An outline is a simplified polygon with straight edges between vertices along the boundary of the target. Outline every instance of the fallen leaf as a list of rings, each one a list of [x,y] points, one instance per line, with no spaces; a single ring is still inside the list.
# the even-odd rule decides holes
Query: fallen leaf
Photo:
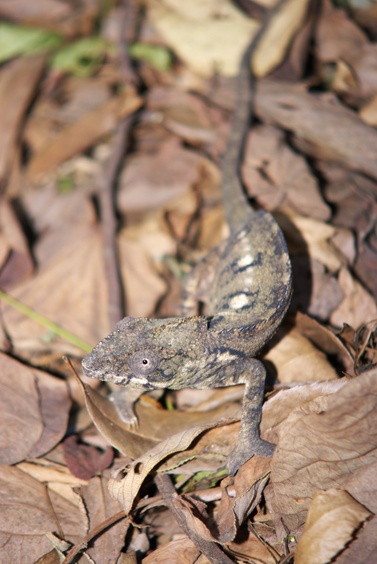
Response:
[[[266,360],[271,362],[278,367],[278,377],[280,382],[284,384],[303,382],[323,381],[337,378],[336,372],[323,353],[319,350],[304,336],[297,329],[293,329],[277,342],[264,357]]]
[[[352,564],[369,564],[375,561],[377,557],[377,518],[375,515],[372,519],[365,523],[361,530],[359,530],[356,537],[353,541],[334,561],[335,564],[348,564],[352,562]]]
[[[0,396],[2,405],[0,410],[1,416],[0,426],[3,430],[1,437],[1,445],[0,452],[1,464],[13,464],[25,459],[40,456],[53,448],[63,437],[67,428],[70,405],[66,383],[43,372],[23,365],[4,354],[0,352],[0,371],[1,385],[3,390]]]
[[[218,425],[213,424],[200,425],[175,434],[163,441],[129,465],[127,475],[121,479],[122,470],[119,470],[116,477],[109,481],[109,492],[121,503],[126,515],[130,512],[135,499],[143,482],[150,472],[154,470],[157,465],[167,457],[177,452],[184,451],[189,447],[193,440],[205,431]]]
[[[41,315],[61,326],[88,343],[98,342],[103,336],[109,332],[107,310],[107,288],[103,268],[103,260],[102,237],[96,225],[74,225],[68,230],[63,227],[46,235],[44,242],[46,255],[44,264],[35,276],[13,287],[9,293]],[[82,354],[77,348],[61,338],[58,338],[48,330],[9,306],[3,305],[3,324],[17,351],[27,356],[46,350],[54,350],[63,353]],[[5,335],[1,337],[4,342]]]
[[[92,531],[121,510],[119,503],[108,493],[108,479],[105,477],[94,477],[89,481],[87,485],[82,487],[83,500],[90,520],[90,527]],[[123,552],[121,552],[124,547],[125,537],[129,529],[129,523],[127,519],[122,519],[121,521],[105,529],[102,534],[98,535],[91,544],[87,554],[92,558],[94,562],[117,562],[122,556]]]
[[[245,155],[243,163],[243,176],[249,195],[256,197],[265,209],[271,210],[278,206],[287,205],[298,212],[316,219],[325,220],[330,218],[330,210],[321,197],[316,179],[302,156],[292,151],[285,142],[284,133],[271,126],[258,126],[253,128],[248,138],[245,150]]]
[[[332,561],[335,556],[352,540],[355,532],[366,519],[372,515],[368,510],[355,500],[345,491],[338,489],[328,489],[327,491],[314,493],[302,535],[299,539],[295,553],[295,564],[326,564]]]
[[[68,467],[74,476],[87,480],[91,478],[97,473],[109,467],[113,461],[113,450],[109,448],[102,452],[91,445],[80,443],[77,435],[71,435],[63,441],[64,457]]]
[[[377,143],[377,131],[362,122],[358,115],[344,106],[334,97],[329,100],[329,94],[324,95],[308,93],[301,84],[295,84],[267,79],[258,82],[255,108],[257,116],[266,123],[276,125],[294,133],[295,137],[295,143],[301,150],[315,158],[338,162],[351,169],[360,171],[377,179],[377,164],[375,158],[375,147]]]
[[[148,555],[143,560],[143,564],[164,564],[169,561],[173,563],[178,562],[181,564],[191,564],[198,561],[201,553],[191,540],[186,537],[173,540],[158,548]]]
[[[330,488],[344,488],[351,475],[377,460],[377,437],[376,433],[377,399],[377,387],[376,370],[370,370],[358,377],[342,383],[342,387],[335,393],[319,396],[315,399],[294,409],[276,430],[278,434],[278,445],[271,462],[271,479],[266,491],[268,504],[274,516],[280,518],[289,531],[296,531],[305,521],[311,500],[316,490],[324,491]],[[267,403],[269,410],[278,404],[279,394]],[[267,412],[264,419],[264,424],[268,424]]]
[[[377,305],[375,301],[372,297],[355,278],[354,279],[348,269],[344,267],[340,270],[338,278],[339,283],[343,291],[345,297],[341,303],[333,312],[330,318],[331,323],[336,327],[341,327],[345,322],[355,328],[359,327],[360,325],[377,317]]]
[[[59,133],[43,148],[36,154],[31,159],[27,169],[27,175],[28,179],[31,183],[35,183],[47,174],[53,172],[60,164],[66,160],[90,147],[106,134],[112,132],[121,118],[134,112],[141,106],[141,99],[134,95],[127,95],[116,96],[80,117],[77,121],[67,126]]]
[[[15,60],[2,67],[0,74],[0,129],[2,133],[0,140],[0,180],[2,184],[5,181],[14,156],[17,143],[20,131],[21,124],[42,74],[45,66],[46,59],[46,55],[34,55],[36,56],[22,57]]]
[[[74,504],[66,500],[52,491],[48,491],[46,486],[15,467],[0,465],[0,496],[1,500],[0,521],[0,530],[3,541],[0,550],[0,561],[5,562],[33,562],[51,550],[51,544],[45,534],[57,530],[72,542],[78,542],[86,533],[88,524],[85,514]]]

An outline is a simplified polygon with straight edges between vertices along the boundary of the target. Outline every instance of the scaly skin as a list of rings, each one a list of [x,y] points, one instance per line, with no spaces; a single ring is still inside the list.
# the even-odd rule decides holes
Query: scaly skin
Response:
[[[233,118],[228,145],[222,163],[222,193],[226,216],[230,229],[230,237],[217,251],[210,253],[209,258],[196,268],[190,278],[182,306],[184,317],[163,319],[125,318],[117,325],[116,330],[100,342],[83,361],[82,366],[87,376],[121,385],[125,387],[121,393],[113,394],[113,400],[123,420],[134,426],[137,422],[132,403],[145,391],[163,388],[178,389],[187,388],[206,389],[245,383],[239,442],[227,460],[228,471],[232,474],[253,455],[271,456],[275,446],[260,439],[259,432],[266,372],[263,363],[253,358],[277,330],[289,305],[291,294],[291,265],[284,238],[276,222],[269,213],[256,211],[250,206],[242,188],[239,173],[239,165],[242,159],[244,141],[250,121],[251,102],[254,92],[254,83],[249,70],[250,55],[258,40],[254,40],[245,53],[240,69],[238,89],[239,96]],[[209,264],[213,270],[209,295],[209,316],[194,315],[202,273]]]

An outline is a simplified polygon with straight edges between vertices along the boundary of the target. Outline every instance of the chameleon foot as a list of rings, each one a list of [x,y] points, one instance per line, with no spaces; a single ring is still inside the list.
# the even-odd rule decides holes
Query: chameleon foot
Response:
[[[123,394],[118,392],[115,392],[108,397],[114,404],[118,415],[122,421],[128,425],[133,432],[138,428],[138,420],[133,408],[133,404],[126,400]]]
[[[251,445],[244,445],[241,443],[238,444],[236,448],[232,451],[228,457],[227,464],[226,464],[229,475],[235,475],[239,468],[255,455],[258,456],[271,457],[273,454],[275,449],[275,445],[266,441],[260,439]]]

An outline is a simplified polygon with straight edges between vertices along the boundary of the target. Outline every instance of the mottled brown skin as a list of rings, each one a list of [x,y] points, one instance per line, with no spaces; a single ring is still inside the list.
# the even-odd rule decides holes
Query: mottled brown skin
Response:
[[[251,102],[255,87],[249,69],[251,45],[244,56],[239,75],[238,96],[228,146],[223,159],[222,174],[222,192],[225,211],[230,230],[230,237],[194,270],[188,281],[183,301],[181,318],[155,319],[125,317],[117,326],[116,330],[100,342],[83,361],[83,369],[87,376],[125,386],[121,393],[113,394],[113,400],[122,418],[132,425],[138,424],[132,404],[145,391],[163,388],[178,389],[186,388],[205,389],[245,383],[239,442],[228,458],[227,467],[231,475],[253,455],[272,456],[275,446],[261,439],[259,433],[266,372],[262,362],[253,358],[277,330],[288,307],[291,295],[291,265],[284,238],[276,222],[270,214],[262,211],[255,212],[248,202],[241,185],[238,168],[242,157],[244,141],[250,121]],[[210,272],[208,294],[208,316],[195,316],[198,299],[202,299],[202,275],[206,270]]]

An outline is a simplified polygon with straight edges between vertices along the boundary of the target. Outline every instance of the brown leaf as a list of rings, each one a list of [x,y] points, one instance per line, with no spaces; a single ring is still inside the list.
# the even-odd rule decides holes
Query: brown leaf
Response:
[[[71,435],[63,441],[64,457],[68,467],[72,474],[80,478],[88,480],[89,479],[99,472],[109,467],[113,460],[113,450],[109,447],[101,453],[95,446],[80,443],[77,435]]]
[[[100,139],[104,135],[113,131],[121,118],[137,110],[141,104],[141,99],[133,95],[115,97],[96,108],[87,112],[75,122],[67,126],[31,159],[27,171],[27,177],[31,183],[35,183],[43,176],[54,171],[61,163],[88,148]]]
[[[201,554],[198,548],[194,545],[192,541],[186,537],[173,540],[158,548],[143,559],[143,564],[166,564],[166,562],[178,562],[181,564],[192,564],[193,562],[197,562]]]
[[[270,210],[285,204],[304,215],[323,220],[330,219],[330,210],[321,197],[316,179],[311,172],[303,157],[292,151],[284,141],[284,134],[276,128],[269,126],[254,127],[248,138],[243,165],[243,176],[250,195],[257,197],[263,207]]]
[[[241,525],[254,509],[261,499],[263,490],[269,478],[270,465],[271,459],[255,456],[243,465],[242,465],[234,479],[226,478],[221,482],[222,494],[220,503],[217,510],[217,516],[215,520],[216,525],[215,529],[216,533],[211,540],[213,540],[223,543],[228,543],[234,539]],[[234,480],[234,483],[231,488],[231,496],[228,492],[228,488]]]
[[[205,431],[222,423],[201,425],[175,434],[160,443],[141,457],[133,462],[129,467],[127,475],[121,479],[122,470],[119,470],[117,476],[109,482],[110,493],[122,504],[124,510],[128,515],[141,486],[148,474],[163,460],[170,455],[187,449],[196,437],[197,437]]]
[[[304,336],[297,329],[293,329],[277,342],[264,358],[278,367],[278,373],[279,381],[285,384],[291,383],[321,381],[338,378],[336,372],[329,362],[324,354],[320,351]]]
[[[74,37],[79,34],[89,35],[98,16],[98,12],[99,8],[97,2],[84,2],[79,4],[79,7],[61,0],[36,0],[31,3],[25,3],[24,0],[0,0],[0,14],[7,19],[26,24],[33,25],[42,28],[47,28],[63,34],[68,37]]]
[[[341,269],[338,277],[339,283],[344,293],[344,299],[332,314],[330,318],[331,323],[336,327],[340,327],[345,323],[356,328],[365,322],[377,318],[377,305],[375,301],[372,297],[357,280],[353,278],[350,272],[345,267]]]
[[[0,183],[4,182],[13,159],[16,146],[18,139],[20,127],[25,113],[30,103],[32,97],[43,72],[46,60],[46,55],[34,55],[36,56],[23,57],[16,59],[2,67],[0,74],[0,129],[1,133],[0,142]]]
[[[328,101],[329,95],[324,96],[306,92],[301,85],[294,85],[290,83],[268,79],[258,82],[256,101],[256,111],[258,116],[267,123],[271,123],[293,132],[302,150],[315,157],[331,161],[339,161],[349,168],[361,171],[377,179],[377,165],[375,157],[375,148],[377,144],[377,131],[363,123],[357,114],[342,105],[334,98]]]
[[[94,477],[89,481],[87,485],[82,487],[83,498],[90,522],[90,526],[91,530],[98,526],[121,510],[121,505],[108,493],[108,480],[104,477]],[[124,519],[119,522],[106,529],[102,534],[97,536],[88,551],[89,556],[96,562],[117,562],[124,544],[124,540],[129,526],[127,519]]]
[[[336,487],[342,489],[351,475],[377,459],[377,387],[376,370],[366,372],[361,376],[347,382],[334,382],[343,386],[335,393],[319,396],[312,401],[294,409],[276,430],[279,436],[278,445],[271,464],[271,479],[268,488],[268,501],[274,515],[280,517],[288,530],[295,530],[304,523],[311,499],[315,491]],[[267,403],[270,410],[278,405],[278,395]],[[264,425],[269,421],[265,416]]]
[[[45,534],[51,531],[58,531],[63,536],[74,542],[78,541],[86,533],[87,521],[85,515],[76,504],[63,498],[52,490],[48,490],[46,486],[17,468],[0,465],[0,528],[2,540],[0,551],[0,561],[5,562],[33,562],[51,550],[51,544]]]
[[[103,267],[102,237],[96,225],[73,225],[69,230],[65,226],[48,234],[41,244],[44,248],[44,264],[35,276],[11,289],[10,294],[36,311],[87,342],[92,343],[98,342],[109,330],[107,312],[107,290]],[[78,354],[77,348],[61,338],[54,338],[48,330],[7,305],[3,305],[3,323],[16,349],[26,355],[34,354],[38,351],[53,350],[65,353]]]
[[[0,425],[3,430],[1,435],[2,443],[0,450],[1,464],[13,464],[23,459],[37,457],[52,449],[62,438],[66,430],[70,405],[66,383],[42,372],[23,365],[4,354],[0,353],[0,377],[2,389],[0,396],[2,405],[0,411],[1,420]]]
[[[118,206],[123,213],[149,210],[162,205],[168,201],[180,195],[197,183],[200,177],[201,168],[204,164],[204,159],[192,151],[182,148],[176,138],[172,138],[161,145],[157,153],[152,155],[146,154],[136,156],[128,162],[120,178],[120,189],[118,193]]]
[[[356,539],[334,560],[334,564],[370,564],[376,561],[377,557],[377,518],[375,515],[371,520],[364,524],[363,528],[358,531]]]
[[[302,535],[298,542],[295,554],[295,564],[328,564],[352,540],[353,534],[367,518],[372,514],[355,500],[345,491],[338,489],[330,489],[325,492],[318,492],[314,493]]]

